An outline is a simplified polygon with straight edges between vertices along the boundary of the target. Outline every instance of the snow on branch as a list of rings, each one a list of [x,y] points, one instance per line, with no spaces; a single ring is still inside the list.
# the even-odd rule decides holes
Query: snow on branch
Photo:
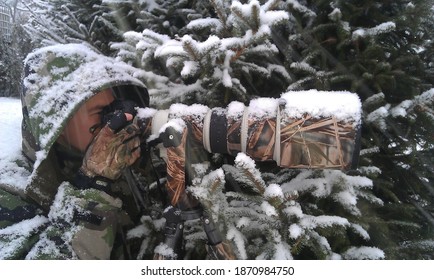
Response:
[[[329,92],[313,90],[309,90],[307,91],[290,91],[283,94],[281,98],[286,100],[285,112],[290,116],[296,118],[300,118],[307,113],[315,117],[329,117],[333,116],[342,121],[354,122],[357,126],[361,120],[361,103],[359,98],[356,94],[344,91]]]
[[[406,117],[408,113],[413,111],[418,106],[419,110],[431,113],[431,116],[434,117],[434,110],[432,109],[434,104],[434,88],[433,88],[417,96],[411,100],[406,100],[394,107],[390,110],[390,114],[394,117]]]
[[[337,216],[324,216],[326,215],[319,216],[315,216],[305,215],[301,220],[299,224],[301,226],[305,229],[309,229],[329,227],[336,225],[345,227],[350,225],[347,219]]]
[[[187,24],[187,28],[191,30],[199,30],[206,29],[215,30],[216,33],[220,33],[218,32],[224,27],[219,19],[213,18],[207,17],[209,18],[196,19]]]
[[[256,169],[256,167],[255,162],[250,157],[243,153],[239,153],[235,159],[235,163],[237,167],[244,171],[243,174],[247,179],[254,183],[254,185],[259,193],[264,193],[265,189],[265,185],[266,185],[261,176],[260,170]]]
[[[241,259],[247,259],[248,257],[245,248],[245,239],[243,234],[234,227],[231,227],[228,231],[226,237],[228,240],[232,240],[235,243],[236,247],[238,250]]]
[[[381,107],[370,113],[366,116],[365,120],[367,124],[372,124],[380,129],[380,130],[385,131],[387,130],[387,125],[385,119],[389,116],[390,108],[390,103],[386,105]]]
[[[375,36],[380,34],[387,33],[392,31],[396,29],[396,24],[393,22],[386,22],[375,26],[376,27],[366,29],[364,28],[359,29],[353,32],[352,37],[354,39]]]
[[[261,6],[258,0],[253,0],[246,4],[242,4],[241,2],[237,1],[232,2],[231,10],[233,15],[237,18],[239,22],[248,25],[251,30],[255,33],[259,30],[261,26],[265,25],[270,26],[289,20],[289,14],[285,11],[273,11],[267,10],[268,5]]]
[[[373,247],[367,247],[363,246],[365,247],[358,247],[360,248],[352,247],[346,251],[343,255],[344,259],[356,259],[360,260],[367,259],[376,260],[385,258],[385,255],[383,251],[377,248]]]
[[[310,9],[304,5],[302,5],[299,1],[295,0],[287,0],[286,2],[296,11],[308,17],[314,18],[317,16],[315,12],[314,12]]]
[[[305,194],[308,193],[318,198],[332,197],[336,202],[340,204],[352,215],[360,215],[360,211],[357,206],[357,202],[359,198],[365,198],[371,202],[382,205],[381,201],[373,197],[366,194],[365,190],[373,188],[373,181],[367,178],[360,176],[349,176],[338,170],[327,170],[316,172],[307,170],[302,172],[289,182],[282,184],[282,188],[284,193],[296,191],[301,194]]]

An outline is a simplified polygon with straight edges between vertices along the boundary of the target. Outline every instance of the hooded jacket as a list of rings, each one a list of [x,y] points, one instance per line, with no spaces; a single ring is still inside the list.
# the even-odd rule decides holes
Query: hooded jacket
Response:
[[[124,241],[117,242],[116,234],[126,225],[130,228],[135,225],[130,223],[138,217],[131,218],[129,209],[125,209],[124,197],[112,196],[103,191],[92,189],[79,190],[70,183],[65,170],[75,172],[81,163],[83,155],[56,142],[68,121],[85,101],[104,89],[111,88],[118,99],[126,98],[134,100],[141,108],[149,105],[149,97],[144,83],[135,77],[135,73],[140,70],[124,63],[98,53],[89,46],[82,44],[67,44],[44,47],[34,51],[25,58],[24,88],[21,96],[23,117],[22,124],[22,152],[29,161],[30,174],[24,189],[11,186],[0,185],[0,258],[55,259],[99,259],[116,258],[120,256],[113,256],[114,246],[125,246]],[[119,188],[126,183],[121,181],[113,185],[109,192],[114,188]]]
[[[21,98],[23,107],[22,138],[22,148],[25,155],[33,164],[33,170],[25,190],[25,196],[33,200],[45,209],[49,208],[59,185],[63,180],[55,171],[58,166],[54,158],[53,147],[68,121],[83,103],[101,90],[112,87],[119,98],[125,95],[133,99],[142,107],[148,106],[149,98],[146,88],[142,81],[134,77],[135,72],[140,70],[124,63],[98,53],[84,44],[67,44],[44,47],[29,54],[25,60],[25,69],[24,88]]]

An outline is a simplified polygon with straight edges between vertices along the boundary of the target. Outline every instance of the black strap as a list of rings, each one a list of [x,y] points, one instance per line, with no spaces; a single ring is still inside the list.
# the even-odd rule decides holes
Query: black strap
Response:
[[[92,178],[87,176],[79,169],[73,181],[73,185],[79,189],[88,189],[92,188],[103,191],[107,192],[109,190],[111,182],[110,180],[104,177],[98,176],[92,177]]]
[[[226,114],[220,110],[212,110],[209,132],[210,146],[212,152],[215,153],[223,153],[223,154],[227,153],[227,121]]]
[[[102,222],[104,218],[103,217],[90,212],[84,212],[74,211],[73,219],[75,222],[79,222],[82,221],[90,223],[94,225],[99,226]]]

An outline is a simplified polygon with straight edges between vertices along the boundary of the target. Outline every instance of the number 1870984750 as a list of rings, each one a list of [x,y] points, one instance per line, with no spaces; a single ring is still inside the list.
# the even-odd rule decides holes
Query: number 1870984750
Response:
[[[235,275],[294,275],[295,272],[294,267],[263,267],[253,266],[251,267],[235,267]]]

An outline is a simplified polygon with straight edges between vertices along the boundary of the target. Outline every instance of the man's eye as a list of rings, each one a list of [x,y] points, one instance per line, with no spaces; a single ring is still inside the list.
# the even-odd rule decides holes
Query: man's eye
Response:
[[[96,124],[94,125],[89,128],[89,132],[92,134],[94,134],[97,129],[101,128],[101,124]]]

